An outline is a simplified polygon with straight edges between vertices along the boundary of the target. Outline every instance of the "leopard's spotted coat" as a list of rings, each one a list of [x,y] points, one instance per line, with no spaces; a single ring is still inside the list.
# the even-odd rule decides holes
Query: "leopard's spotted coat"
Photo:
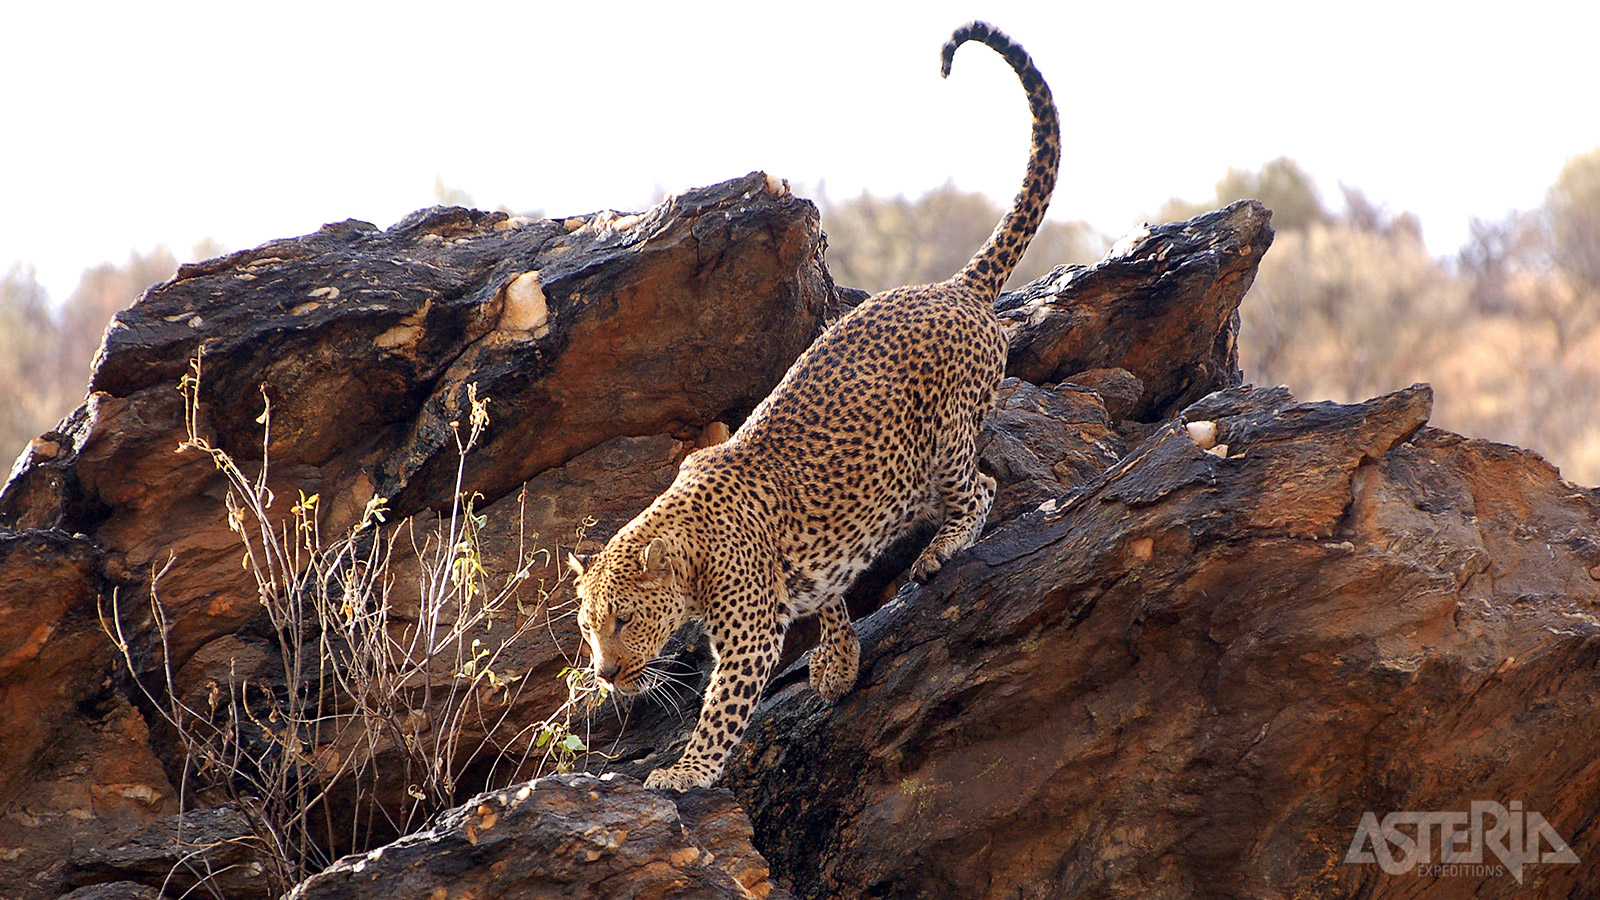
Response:
[[[975,39],[998,51],[1019,75],[1034,118],[1027,174],[1013,207],[971,261],[945,283],[888,290],[865,301],[821,335],[728,442],[690,454],[670,489],[615,535],[579,578],[580,622],[599,678],[627,694],[649,684],[648,667],[672,633],[690,619],[701,618],[717,658],[698,724],[680,760],[649,775],[648,786],[678,789],[711,785],[720,775],[779,656],[785,629],[798,616],[817,614],[823,635],[810,660],[810,683],[830,702],[839,699],[856,681],[859,650],[842,598],[850,583],[897,537],[921,517],[942,518],[942,526],[913,566],[912,577],[926,578],[977,538],[994,496],[995,481],[978,470],[975,442],[1004,371],[1008,347],[991,305],[1040,224],[1056,180],[1060,149],[1058,117],[1049,89],[1023,48],[986,23],[973,22],[957,30],[942,50],[942,72],[947,75],[957,46]]]

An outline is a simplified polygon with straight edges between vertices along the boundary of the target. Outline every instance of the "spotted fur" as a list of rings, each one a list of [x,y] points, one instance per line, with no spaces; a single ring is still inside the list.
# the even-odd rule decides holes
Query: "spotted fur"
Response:
[[[943,519],[939,530],[912,567],[913,578],[925,579],[978,537],[994,497],[995,481],[977,470],[976,438],[1004,373],[1007,345],[991,305],[1039,226],[1055,184],[1060,146],[1057,113],[1047,86],[1023,48],[986,23],[973,22],[957,30],[942,51],[942,72],[947,75],[957,46],[974,39],[998,51],[1019,75],[1034,118],[1027,175],[1013,206],[970,262],[945,283],[888,290],[865,301],[820,336],[729,441],[690,454],[670,489],[615,535],[588,568],[579,567],[580,622],[599,678],[626,694],[649,684],[649,667],[673,632],[691,619],[702,619],[716,659],[698,724],[680,760],[649,775],[647,786],[677,789],[713,784],[738,741],[778,658],[786,628],[797,616],[818,615],[822,637],[810,660],[810,683],[828,702],[839,700],[857,680],[859,648],[842,599],[846,588],[890,543],[921,518]]]

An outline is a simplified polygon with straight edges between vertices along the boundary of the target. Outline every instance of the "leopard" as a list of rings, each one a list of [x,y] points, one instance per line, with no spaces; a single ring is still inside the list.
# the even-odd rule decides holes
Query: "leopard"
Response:
[[[726,441],[687,454],[669,488],[622,528],[587,562],[569,555],[579,601],[578,622],[598,685],[626,696],[641,693],[659,680],[662,648],[681,626],[699,619],[714,660],[696,727],[677,761],[648,773],[646,787],[678,791],[714,785],[740,740],[778,660],[788,626],[799,617],[816,616],[821,637],[808,659],[810,686],[830,705],[840,701],[858,681],[861,649],[843,599],[852,582],[896,539],[927,520],[939,523],[931,539],[910,567],[909,578],[923,583],[979,537],[995,495],[996,481],[978,468],[978,437],[1005,372],[1008,344],[992,304],[1035,234],[1054,190],[1061,153],[1058,115],[1050,90],[1027,51],[997,28],[977,20],[956,29],[941,50],[941,75],[948,78],[956,49],[968,40],[983,43],[1004,57],[1023,84],[1033,121],[1023,186],[987,240],[961,269],[942,283],[895,288],[872,296],[829,325]]]

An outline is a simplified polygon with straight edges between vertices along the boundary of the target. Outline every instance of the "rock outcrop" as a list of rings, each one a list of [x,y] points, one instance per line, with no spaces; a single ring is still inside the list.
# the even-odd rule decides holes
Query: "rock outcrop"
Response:
[[[1252,201],[1241,201],[1190,221],[1145,228],[1120,240],[1104,262],[1090,267],[1060,267],[1051,275],[1000,298],[995,307],[1010,336],[1007,374],[1036,383],[1056,383],[1086,372],[1101,383],[1100,370],[1121,369],[1140,381],[1140,393],[1127,401],[1120,417],[1143,423],[1163,422],[1220,385],[1238,384],[1238,306],[1273,238],[1263,206]]]
[[[558,775],[503,790],[483,794],[445,815],[436,826],[366,854],[348,857],[296,887],[285,900],[340,900],[375,897],[439,897],[594,898],[600,900],[665,900],[679,898],[787,900],[791,895],[771,884],[767,867],[750,846],[750,823],[726,791],[701,791],[689,796],[671,797],[645,789],[633,780]]]
[[[1063,268],[996,303],[1011,340],[1010,377],[983,434],[982,463],[1001,485],[985,538],[924,586],[902,584],[914,544],[894,549],[851,595],[864,652],[858,689],[828,708],[807,688],[801,627],[720,789],[667,797],[633,780],[676,757],[699,706],[693,691],[707,651],[691,629],[678,644],[676,692],[594,709],[575,723],[571,765],[614,777],[544,776],[550,757],[474,723],[462,735],[507,755],[464,769],[459,805],[413,835],[381,834],[294,890],[301,899],[437,895],[814,897],[1573,896],[1600,892],[1600,768],[1591,749],[1600,650],[1600,496],[1568,484],[1535,454],[1429,429],[1426,385],[1351,405],[1299,402],[1281,389],[1246,387],[1236,364],[1237,308],[1273,235],[1261,205],[1247,202],[1134,237],[1096,266]],[[735,426],[819,329],[860,295],[831,285],[815,208],[760,172],[632,214],[533,222],[462,210],[428,210],[384,232],[353,222],[185,269],[121,316],[107,338],[85,407],[30,446],[0,498],[0,880],[19,898],[147,896],[201,888],[173,874],[192,846],[173,836],[182,753],[124,672],[98,618],[113,595],[125,612],[144,609],[154,568],[178,560],[160,584],[176,688],[189,693],[242,672],[268,681],[274,658],[209,459],[171,451],[186,434],[179,380],[205,345],[199,430],[239,460],[260,458],[260,384],[273,401],[270,485],[282,498],[317,493],[325,532],[350,528],[374,497],[424,531],[456,492],[455,423],[468,416],[467,385],[490,399],[491,430],[461,471],[482,516],[482,563],[495,573],[610,534],[670,482],[679,459]],[[1466,810],[1494,800],[1549,852],[1512,864],[1485,849],[1482,870],[1388,873],[1379,863],[1404,843],[1357,838],[1366,813]],[[485,721],[535,722],[560,704],[578,643],[557,552],[534,564],[520,638],[495,657],[516,688],[480,695]],[[134,669],[157,677],[165,660],[152,623],[127,613]],[[251,856],[215,856],[211,888],[252,898]],[[415,583],[419,564],[395,557],[394,583]],[[371,789],[403,799],[408,783],[380,778]],[[422,709],[412,738],[438,726]],[[239,823],[213,806],[217,828]]]
[[[269,489],[281,497],[320,495],[320,527],[332,535],[355,524],[372,498],[386,498],[391,520],[449,507],[456,479],[455,423],[468,416],[467,384],[490,399],[492,423],[463,476],[493,528],[484,543],[504,550],[491,564],[517,565],[519,552],[571,543],[580,525],[612,530],[655,495],[696,441],[748,413],[842,304],[824,267],[817,210],[760,172],[673,198],[640,215],[605,213],[541,222],[447,207],[423,211],[384,231],[352,221],[182,269],[115,318],[99,354],[86,404],[24,451],[0,498],[0,725],[0,880],[24,897],[53,896],[69,881],[73,849],[114,844],[176,809],[180,763],[170,734],[152,740],[99,619],[114,597],[126,618],[135,663],[153,683],[169,664],[183,693],[235,676],[260,680],[277,646],[260,632],[261,605],[223,505],[224,482],[203,453],[173,453],[186,436],[185,404],[177,386],[203,347],[203,373],[196,429],[255,474],[262,454],[262,391],[272,399]],[[535,626],[514,664],[530,671],[519,711],[543,717],[566,692],[554,676],[574,650]],[[159,586],[171,643],[162,649],[146,614],[153,573],[175,559]],[[528,588],[526,605],[550,616],[535,587],[560,580],[556,554],[547,552]]]

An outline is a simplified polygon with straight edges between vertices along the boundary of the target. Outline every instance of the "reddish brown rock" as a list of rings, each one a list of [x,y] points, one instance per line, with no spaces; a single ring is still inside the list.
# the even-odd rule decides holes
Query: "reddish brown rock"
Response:
[[[1100,397],[1113,424],[1120,424],[1136,409],[1144,393],[1143,383],[1124,368],[1103,368],[1076,373],[1067,377],[1064,381],[1093,391]]]
[[[176,793],[151,748],[145,720],[111,688],[110,649],[96,614],[101,554],[88,540],[52,531],[15,534],[0,532],[0,881],[9,897],[55,893],[74,846],[114,840],[153,817],[177,811]]]
[[[98,688],[71,708],[45,707],[4,723],[10,729],[30,720],[43,723],[46,742],[14,774],[11,788],[0,810],[0,881],[9,897],[53,897],[63,892],[63,885],[85,883],[74,878],[71,862],[73,854],[91,847],[113,847],[154,819],[179,812],[178,796],[151,744],[149,728],[137,709],[111,689],[110,668],[100,670]],[[77,673],[59,678],[63,687],[80,688],[86,679]],[[43,703],[60,696],[44,689],[35,694]]]
[[[24,786],[26,762],[48,741],[55,719],[90,696],[99,686],[82,669],[84,659],[104,656],[104,640],[92,602],[84,606],[82,599],[95,597],[101,553],[88,540],[50,531],[0,534],[0,612],[0,712],[0,720],[6,723],[5,740],[0,742],[0,803],[8,801]]]

